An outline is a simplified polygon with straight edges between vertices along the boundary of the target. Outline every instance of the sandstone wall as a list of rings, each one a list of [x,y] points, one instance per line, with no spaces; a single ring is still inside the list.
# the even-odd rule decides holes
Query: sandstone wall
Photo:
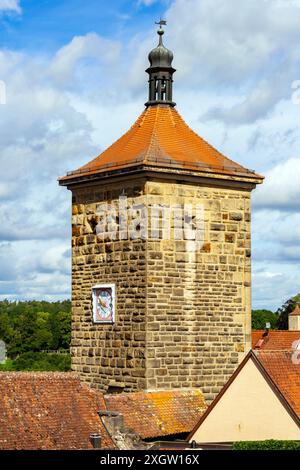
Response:
[[[98,221],[96,214],[97,204],[107,201],[111,203],[118,200],[120,192],[124,189],[124,185],[115,187],[111,186],[104,188],[91,188],[73,191],[72,250],[73,255],[72,268],[72,369],[81,375],[82,380],[104,391],[113,384],[126,385],[126,390],[146,389],[145,369],[146,370],[145,356],[146,312],[146,252],[145,242],[140,240],[120,240],[111,241],[109,237],[105,240],[98,240],[95,229]],[[92,319],[92,301],[91,290],[93,286],[102,283],[116,283],[116,324],[93,324]],[[143,190],[143,185],[140,181],[135,187],[125,188],[129,202],[137,198]]]
[[[146,186],[149,201],[154,197],[156,201],[167,203],[171,205],[189,203],[194,205],[203,204],[204,210],[204,243],[201,250],[193,252],[193,242],[185,241],[149,241],[147,247],[147,387],[153,388],[201,387],[208,400],[212,399],[232,374],[238,363],[251,346],[251,296],[250,195],[248,191],[196,187],[191,185],[149,182]]]
[[[103,390],[114,383],[124,386],[126,390],[200,387],[209,401],[214,397],[251,345],[250,193],[245,190],[226,189],[163,181],[147,181],[138,180],[125,183],[118,183],[73,190],[73,266],[72,283],[73,297],[72,368],[81,374],[83,380]],[[150,208],[155,204],[170,205],[204,205],[204,243],[200,250],[193,250],[193,242],[186,240],[174,240],[174,231],[171,229],[171,240],[138,239],[134,240],[111,240],[109,236],[104,239],[97,238],[95,226],[100,222],[95,214],[97,205],[103,201],[117,201],[120,194],[126,194],[129,205],[140,203]],[[91,287],[100,283],[115,283],[117,296],[116,321],[114,325],[92,324]]]

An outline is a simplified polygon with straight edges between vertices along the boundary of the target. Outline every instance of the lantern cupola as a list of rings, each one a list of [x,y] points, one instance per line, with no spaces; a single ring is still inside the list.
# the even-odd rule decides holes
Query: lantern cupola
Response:
[[[149,75],[149,97],[148,102],[144,105],[149,106],[154,106],[160,104],[165,104],[173,107],[177,104],[172,101],[172,95],[173,75],[176,70],[172,67],[173,53],[163,45],[163,39],[164,31],[162,27],[167,22],[161,19],[159,23],[159,28],[157,32],[159,37],[159,42],[156,48],[153,49],[149,54],[148,58],[151,66],[146,71]]]

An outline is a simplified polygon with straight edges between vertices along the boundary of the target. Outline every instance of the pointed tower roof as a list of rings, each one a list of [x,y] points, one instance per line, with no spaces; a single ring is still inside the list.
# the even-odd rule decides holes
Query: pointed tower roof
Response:
[[[218,151],[192,130],[188,126],[174,107],[176,103],[172,102],[172,94],[173,74],[175,70],[172,66],[173,54],[162,44],[162,26],[166,22],[161,20],[160,25],[158,46],[149,53],[150,66],[146,71],[149,75],[149,98],[144,111],[130,129],[107,149],[87,164],[59,179],[60,184],[68,186],[72,184],[92,179],[93,180],[101,178],[108,174],[117,174],[137,170],[150,170],[173,173],[185,173],[218,179],[227,179],[257,184],[263,182],[263,177],[231,160]]]
[[[289,315],[292,316],[300,316],[300,308],[297,304],[295,308]]]

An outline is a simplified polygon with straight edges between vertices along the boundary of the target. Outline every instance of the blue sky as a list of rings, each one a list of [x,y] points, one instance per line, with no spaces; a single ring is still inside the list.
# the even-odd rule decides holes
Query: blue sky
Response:
[[[53,52],[63,45],[71,41],[74,35],[84,35],[91,31],[95,32],[105,37],[109,37],[121,40],[128,40],[133,34],[142,30],[143,26],[148,30],[150,24],[164,12],[169,2],[150,1],[143,2],[123,0],[114,0],[110,2],[103,0],[91,0],[87,2],[82,0],[23,0],[20,5],[22,9],[22,15],[11,12],[10,16],[2,17],[0,40],[3,47],[34,52],[35,51],[43,51],[47,54]]]
[[[0,107],[0,298],[21,299],[44,298],[51,300],[70,297],[70,193],[57,185],[57,177],[87,162],[127,130],[141,112],[147,96],[147,78],[145,72],[148,52],[156,43],[154,22],[162,15],[168,20],[165,43],[174,53],[175,78],[174,95],[179,111],[191,127],[221,151],[236,161],[265,175],[266,182],[253,193],[252,239],[253,257],[253,307],[277,309],[287,299],[299,292],[300,234],[300,105],[297,100],[300,76],[300,0],[244,0],[241,7],[240,0],[116,0],[112,1],[52,0],[0,0],[0,80],[6,84],[6,104]]]

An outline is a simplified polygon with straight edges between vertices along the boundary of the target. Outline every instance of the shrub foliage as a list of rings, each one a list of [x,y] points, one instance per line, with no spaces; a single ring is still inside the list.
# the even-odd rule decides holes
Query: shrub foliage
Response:
[[[235,442],[233,445],[233,450],[300,450],[300,442],[294,441],[269,440],[268,440],[263,441],[251,441]]]

